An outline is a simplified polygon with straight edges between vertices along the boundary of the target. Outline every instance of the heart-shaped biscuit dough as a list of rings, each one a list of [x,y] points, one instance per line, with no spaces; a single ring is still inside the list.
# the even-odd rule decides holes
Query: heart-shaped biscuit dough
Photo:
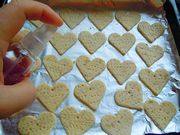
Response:
[[[105,63],[102,59],[98,58],[95,58],[95,59],[91,61],[88,57],[84,56],[80,56],[77,60],[76,64],[81,73],[86,80],[86,81],[90,81],[103,72],[105,68]]]
[[[95,120],[94,116],[92,112],[87,110],[83,110],[79,112],[78,112],[72,107],[67,107],[63,109],[60,114],[60,119],[62,124],[66,131],[67,135],[81,135],[83,134],[92,127],[95,122]]]
[[[176,108],[171,102],[165,101],[160,104],[159,105],[156,101],[152,100],[149,100],[145,102],[144,107],[145,112],[152,120],[156,126],[162,130],[164,130],[175,115],[176,113]]]
[[[57,80],[62,76],[67,73],[71,71],[73,67],[73,64],[71,60],[66,58],[62,59],[59,62],[56,57],[52,55],[48,55],[44,57],[43,62],[45,67],[52,79],[52,80],[56,81]]]
[[[101,120],[101,126],[104,131],[109,135],[131,135],[131,133],[133,122],[133,114],[129,111],[124,109],[120,111],[117,114],[113,115],[108,115],[104,116]]]
[[[85,12],[81,10],[73,9],[61,9],[60,11],[60,15],[67,25],[72,29],[76,27],[77,25],[81,23],[81,22],[85,17]]]
[[[156,45],[151,47],[148,47],[148,45],[144,43],[139,43],[136,47],[136,51],[142,59],[146,64],[148,67],[152,66],[152,65],[162,57],[163,57],[164,52],[162,48],[161,47]]]
[[[126,84],[125,90],[118,90],[115,94],[115,102],[120,106],[126,107],[132,109],[142,110],[143,108],[143,98],[142,93],[141,86],[138,82],[134,81],[131,81]]]
[[[62,35],[59,33],[55,33],[51,41],[50,41],[52,45],[57,51],[60,55],[62,55],[70,48],[76,43],[77,39],[76,35],[72,33],[67,33],[63,35]]]
[[[95,111],[99,105],[104,95],[106,88],[103,82],[98,80],[95,80],[88,84],[89,83],[82,83],[76,86],[74,90],[74,94],[77,98],[79,100],[83,103],[85,104],[93,110]]]
[[[52,113],[48,112],[42,112],[37,119],[35,116],[26,116],[22,118],[21,119],[18,124],[18,130],[21,135],[49,135],[51,131],[51,130],[55,125],[56,120],[56,116]]]
[[[98,50],[106,41],[106,38],[104,34],[100,32],[98,32],[92,35],[91,33],[87,31],[84,31],[80,33],[79,38],[79,39],[83,46],[87,49],[90,54],[92,54]]]
[[[111,59],[107,64],[107,67],[109,71],[115,78],[119,84],[123,84],[135,71],[136,70],[136,66],[133,62],[129,61],[124,61],[122,64],[119,60],[115,59]]]
[[[140,13],[133,11],[127,11],[119,10],[121,11],[117,11],[116,14],[116,18],[118,22],[122,24],[124,28],[128,31],[130,30],[140,21],[141,17]]]
[[[35,60],[33,65],[30,69],[30,73],[32,73],[38,70],[38,68],[39,70],[42,64],[42,62],[40,58],[38,57],[37,56],[36,60]]]
[[[160,23],[155,23],[151,25],[147,22],[143,22],[145,21],[141,22],[138,24],[138,29],[141,34],[151,43],[161,36],[163,35],[164,31],[164,26]]]
[[[65,85],[67,84],[61,83],[57,83],[52,87],[51,87],[46,84],[42,84],[39,86],[38,86],[36,94],[37,99],[50,111],[52,112],[56,111],[56,110],[68,95],[69,91],[67,86]]]
[[[111,11],[100,10],[98,11],[93,11],[89,13],[89,18],[92,22],[99,30],[103,30],[108,24],[112,22],[113,18],[113,12]]]
[[[150,89],[155,96],[157,96],[162,90],[167,83],[169,81],[170,77],[169,73],[164,69],[158,69],[154,72],[149,69],[142,69],[139,74],[139,77],[140,79],[144,84],[145,85]]]
[[[130,49],[134,44],[136,40],[134,35],[129,33],[126,33],[121,36],[119,34],[115,33],[114,33],[110,35],[108,41],[109,39],[109,43],[114,47],[123,55],[125,55]]]

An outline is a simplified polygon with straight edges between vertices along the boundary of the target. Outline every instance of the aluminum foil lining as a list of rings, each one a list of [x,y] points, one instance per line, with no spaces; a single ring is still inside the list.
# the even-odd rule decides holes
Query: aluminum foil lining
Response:
[[[149,12],[143,11],[141,14],[141,21],[146,21],[151,24],[157,22],[161,22],[166,29],[163,35],[151,44],[139,33],[137,29],[137,25],[129,32],[134,34],[136,38],[136,43],[124,57],[114,48],[107,41],[101,48],[92,55],[90,55],[86,49],[82,45],[79,41],[62,56],[61,57],[49,42],[47,48],[43,53],[40,58],[42,59],[45,55],[53,54],[59,59],[66,57],[70,58],[74,63],[73,70],[69,73],[60,78],[57,82],[62,82],[66,83],[69,87],[70,93],[68,97],[59,107],[56,112],[57,120],[56,126],[52,129],[51,135],[66,135],[65,131],[58,117],[62,109],[67,106],[73,106],[78,110],[87,109],[88,107],[84,105],[75,98],[73,94],[74,89],[76,85],[85,81],[76,66],[75,62],[78,57],[82,55],[86,55],[90,57],[90,59],[101,58],[107,63],[110,59],[115,58],[121,60],[119,61],[132,60],[136,64],[137,68],[136,72],[122,85],[119,85],[106,68],[102,74],[95,78],[95,80],[102,80],[105,84],[107,88],[103,99],[98,108],[96,112],[94,112],[95,119],[95,123],[92,128],[87,131],[84,135],[105,135],[106,133],[101,129],[100,125],[100,121],[103,116],[109,114],[115,114],[124,107],[117,106],[114,100],[114,95],[117,89],[124,89],[126,83],[131,80],[135,80],[139,82],[142,87],[144,103],[148,99],[154,99],[159,102],[164,101],[169,101],[173,103],[177,108],[177,113],[170,123],[168,125],[164,131],[160,131],[143,111],[130,110],[134,115],[134,121],[132,129],[132,135],[142,135],[148,133],[161,133],[176,132],[180,132],[180,114],[178,106],[177,93],[176,95],[175,91],[180,89],[180,77],[178,72],[176,69],[176,65],[174,55],[171,48],[170,40],[169,36],[172,36],[168,30],[169,25],[163,14],[155,15]],[[156,45],[160,45],[164,49],[165,53],[163,57],[152,66],[149,68],[154,71],[159,68],[164,68],[169,72],[171,76],[170,80],[157,97],[153,96],[151,92],[139,81],[138,74],[141,69],[147,68],[145,64],[142,60],[137,54],[135,50],[136,45],[140,42],[144,42],[150,45],[148,46]],[[10,118],[1,120],[0,129],[0,135],[18,135],[17,124],[20,118],[28,114],[38,116],[38,114],[46,110],[40,103],[39,101],[35,100],[33,104],[29,107],[15,116]],[[72,30],[65,24],[57,30],[61,33],[74,32],[77,36],[82,31],[88,31],[92,33],[98,32],[98,29],[91,23],[86,14],[86,18],[76,27]],[[31,79],[35,86],[37,86],[43,82],[45,82],[50,85],[54,84],[48,74],[43,65],[42,64],[41,68],[32,75]],[[107,37],[112,33],[123,34],[127,32],[118,21],[114,18],[112,22],[102,31]],[[26,21],[24,28],[34,30],[35,28],[33,25]]]

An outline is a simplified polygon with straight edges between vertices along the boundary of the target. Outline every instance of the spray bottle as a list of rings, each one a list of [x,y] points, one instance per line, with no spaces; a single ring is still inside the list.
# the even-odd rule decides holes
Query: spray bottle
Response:
[[[39,55],[43,52],[47,45],[47,43],[52,37],[55,32],[56,32],[57,29],[58,28],[51,25],[45,24],[38,28],[33,32],[31,32],[20,41],[17,46],[18,52],[18,56],[12,61],[8,56],[4,57],[3,62],[4,60],[4,84],[6,85],[10,85],[15,84],[21,81],[27,76],[30,74],[31,69],[36,62]]]

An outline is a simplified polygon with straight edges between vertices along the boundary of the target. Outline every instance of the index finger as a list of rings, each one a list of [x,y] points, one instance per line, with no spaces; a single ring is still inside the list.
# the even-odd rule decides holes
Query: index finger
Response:
[[[13,0],[12,2],[6,5],[2,8],[0,10],[0,27],[1,25],[0,32],[0,36],[1,40],[10,41],[21,28],[26,20],[40,20],[43,22],[54,25],[58,26],[62,25],[62,21],[58,14],[54,11],[48,6],[44,4],[35,1],[25,0],[22,1],[18,0]]]

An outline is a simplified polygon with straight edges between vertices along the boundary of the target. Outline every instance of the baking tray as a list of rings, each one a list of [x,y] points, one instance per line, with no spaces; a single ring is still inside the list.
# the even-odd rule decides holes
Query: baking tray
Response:
[[[164,12],[156,14],[150,11],[142,10],[141,13],[141,21],[147,21],[150,23],[160,22],[165,26],[165,31],[163,35],[151,44],[146,41],[143,36],[139,33],[137,29],[137,25],[129,32],[134,34],[136,38],[136,43],[124,57],[114,48],[107,41],[99,50],[92,55],[89,54],[87,50],[83,47],[79,41],[62,56],[61,57],[49,42],[46,49],[40,57],[42,59],[46,55],[53,54],[59,59],[66,57],[70,58],[74,63],[73,70],[69,73],[60,78],[57,82],[63,82],[67,84],[69,88],[70,92],[68,97],[59,107],[55,113],[57,116],[57,122],[51,133],[53,135],[65,135],[65,131],[58,117],[62,109],[67,106],[72,106],[79,110],[88,108],[76,99],[73,94],[74,88],[76,85],[85,81],[81,74],[76,66],[75,62],[78,57],[82,55],[86,55],[92,59],[97,58],[101,58],[107,63],[110,59],[115,58],[119,59],[120,61],[131,60],[136,64],[137,68],[136,72],[122,85],[119,85],[114,78],[110,74],[107,69],[94,80],[101,80],[105,83],[106,87],[106,92],[103,99],[94,115],[95,115],[96,121],[92,128],[87,131],[84,135],[105,135],[104,131],[100,127],[100,121],[103,116],[107,114],[115,114],[123,108],[116,105],[114,101],[114,93],[119,89],[124,89],[126,83],[131,80],[137,80],[141,84],[143,93],[143,102],[150,98],[154,99],[159,102],[162,101],[170,101],[175,105],[177,109],[177,113],[170,123],[168,125],[164,131],[160,131],[147,116],[143,111],[129,110],[133,113],[134,117],[134,122],[132,130],[132,135],[142,135],[148,133],[161,133],[176,132],[180,132],[180,113],[178,110],[178,103],[176,91],[180,89],[180,80],[179,71],[177,68],[177,64],[178,62],[174,54],[174,48],[175,46],[172,34],[171,34],[167,20],[166,20]],[[155,45],[159,45],[164,48],[165,53],[163,57],[150,68],[154,71],[159,68],[165,68],[169,72],[171,76],[170,80],[161,93],[155,98],[150,91],[141,83],[138,78],[138,74],[141,69],[147,68],[145,64],[142,60],[137,54],[135,50],[136,45],[140,42],[145,42],[150,46]],[[46,110],[40,103],[39,101],[35,100],[32,105],[16,115],[10,118],[1,120],[0,129],[0,135],[17,135],[17,124],[20,118],[28,114],[38,116],[39,113]],[[57,32],[63,33],[72,32],[78,35],[82,31],[88,31],[92,33],[92,34],[99,31],[91,22],[88,18],[86,13],[86,17],[78,26],[71,30],[66,24],[59,28]],[[35,86],[37,86],[43,82],[44,82],[50,85],[54,83],[49,76],[43,65],[42,65],[39,70],[32,74],[31,79]],[[122,34],[128,32],[117,21],[114,17],[112,22],[102,31],[107,37],[112,33]],[[23,28],[28,29],[32,31],[35,30],[35,26],[28,22],[26,22]],[[113,11],[113,15],[116,13]]]

